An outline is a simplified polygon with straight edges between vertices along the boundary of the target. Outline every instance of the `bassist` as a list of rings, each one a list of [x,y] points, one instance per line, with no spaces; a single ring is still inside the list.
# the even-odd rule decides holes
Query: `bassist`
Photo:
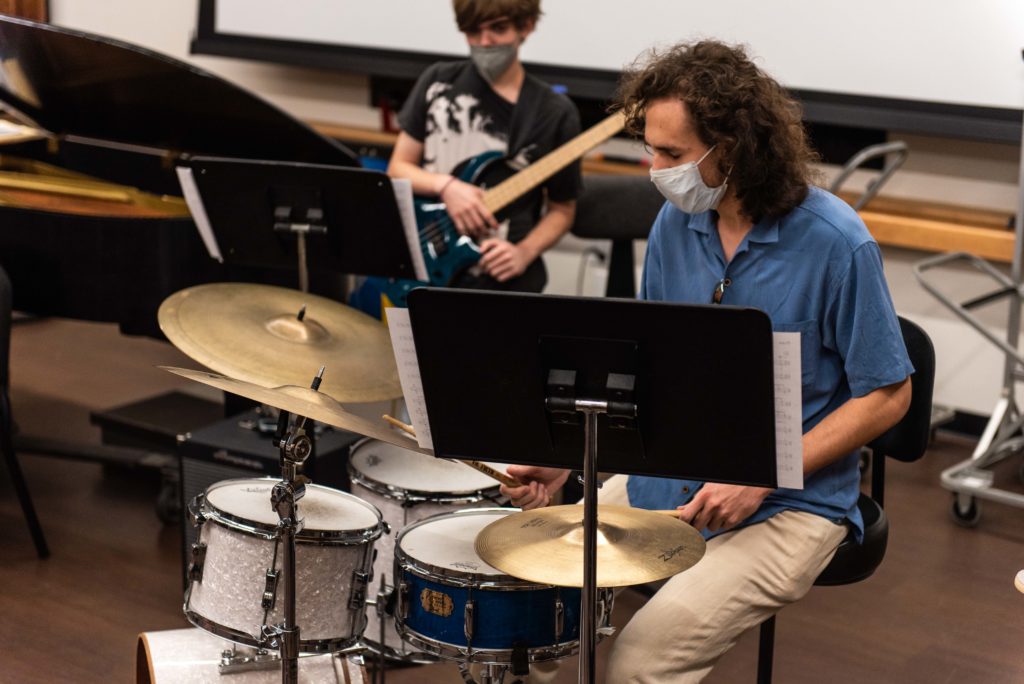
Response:
[[[510,207],[509,219],[496,218],[482,201],[483,191],[476,185],[459,178],[461,163],[483,153],[499,151],[513,169],[524,167],[579,133],[579,115],[570,100],[527,73],[519,59],[519,47],[533,30],[540,15],[540,0],[453,0],[458,29],[464,33],[470,50],[470,60],[438,63],[428,68],[417,82],[399,115],[400,133],[387,169],[390,177],[411,179],[416,195],[437,197],[444,203],[457,231],[478,241],[482,256],[477,266],[460,275],[453,284],[462,287],[540,292],[548,279],[540,256],[571,228],[581,182],[578,161],[549,178],[540,188]]]

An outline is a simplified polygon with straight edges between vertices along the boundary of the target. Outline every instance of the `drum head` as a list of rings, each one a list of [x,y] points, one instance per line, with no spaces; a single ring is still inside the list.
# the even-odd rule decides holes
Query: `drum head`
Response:
[[[381,516],[375,507],[350,494],[318,485],[306,485],[304,496],[298,502],[297,507],[304,524],[297,538],[312,537],[323,538],[323,533],[336,532],[346,534],[377,529],[381,524]],[[271,504],[271,491],[279,480],[267,478],[253,479],[229,480],[213,484],[206,491],[205,499],[212,512],[214,518],[220,517],[229,522],[247,524],[266,529],[275,529],[280,519]]]
[[[410,526],[398,536],[398,553],[401,558],[407,558],[415,565],[436,574],[448,576],[469,576],[494,580],[508,577],[504,573],[481,560],[474,547],[477,534],[486,526],[519,510],[490,508],[486,509],[470,509],[426,519]]]
[[[377,440],[371,439],[362,442],[355,447],[350,456],[350,468],[363,479],[383,486],[389,489],[413,492],[442,493],[451,495],[466,494],[495,488],[499,485],[494,479],[466,465],[426,455]],[[506,464],[488,464],[504,473]]]

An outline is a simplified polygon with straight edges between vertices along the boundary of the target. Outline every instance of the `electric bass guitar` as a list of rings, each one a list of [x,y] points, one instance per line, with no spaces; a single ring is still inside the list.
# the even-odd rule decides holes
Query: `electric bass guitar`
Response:
[[[438,198],[417,198],[414,202],[419,237],[429,281],[425,281],[371,277],[351,296],[350,304],[380,319],[383,307],[392,306],[406,307],[408,293],[414,288],[424,286],[449,286],[458,276],[478,262],[481,255],[479,246],[473,239],[458,232],[443,203]],[[625,118],[621,112],[617,112],[565,143],[524,169],[515,171],[501,152],[488,152],[475,156],[460,165],[456,176],[461,180],[484,188],[483,205],[499,218],[515,210],[516,202],[559,171],[581,157],[591,149],[622,130]]]

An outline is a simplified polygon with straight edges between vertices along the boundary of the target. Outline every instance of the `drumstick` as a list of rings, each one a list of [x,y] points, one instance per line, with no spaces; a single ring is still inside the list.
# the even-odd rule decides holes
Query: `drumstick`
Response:
[[[520,487],[524,485],[514,478],[491,467],[479,461],[471,460],[457,460],[457,461],[477,470],[489,476],[503,484],[509,487]],[[411,435],[415,436],[415,431],[413,427],[389,415],[385,414],[381,417],[388,423],[406,432]],[[457,459],[446,459],[449,460],[455,460]]]

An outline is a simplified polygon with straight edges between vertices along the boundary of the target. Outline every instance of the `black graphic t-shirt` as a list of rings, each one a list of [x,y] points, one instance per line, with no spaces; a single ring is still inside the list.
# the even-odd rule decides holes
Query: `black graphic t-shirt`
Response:
[[[422,167],[434,173],[451,173],[463,162],[484,152],[497,151],[505,155],[514,168],[523,168],[577,135],[580,127],[578,111],[568,98],[553,91],[547,84],[527,74],[517,102],[512,104],[494,92],[469,61],[435,63],[422,74],[399,113],[399,123],[403,131],[424,145]],[[568,201],[577,198],[581,185],[578,160],[551,177],[542,186],[552,202]],[[531,206],[512,215],[507,238],[513,242],[521,241],[540,217],[541,195],[537,193]]]

